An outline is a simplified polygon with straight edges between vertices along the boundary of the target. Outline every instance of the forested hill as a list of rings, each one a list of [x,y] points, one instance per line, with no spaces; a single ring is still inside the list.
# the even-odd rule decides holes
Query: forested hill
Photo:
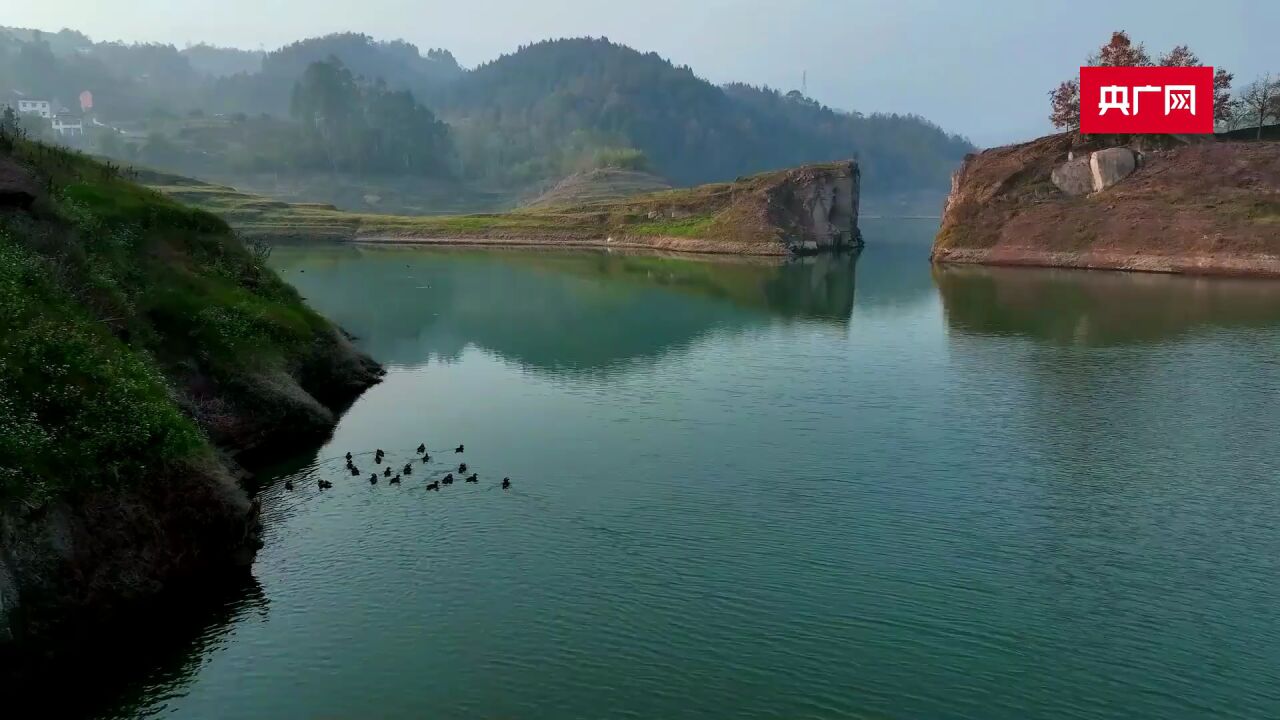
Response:
[[[472,154],[488,156],[487,148],[473,148],[471,134],[481,139],[501,138],[504,163],[496,172],[555,174],[556,153],[572,156],[584,146],[632,147],[643,152],[657,172],[680,184],[712,182],[764,170],[852,157],[860,159],[869,183],[878,191],[946,186],[951,171],[972,145],[917,116],[839,112],[794,92],[787,94],[740,84],[717,87],[696,76],[690,68],[673,65],[655,53],[643,53],[604,39],[570,39],[539,42],[476,68],[446,90],[438,109],[446,119],[463,129],[458,146],[465,165]]]
[[[398,174],[512,191],[542,187],[571,173],[602,166],[651,171],[679,185],[725,180],[768,169],[853,157],[861,160],[867,193],[947,189],[950,172],[973,147],[920,117],[836,111],[802,95],[739,84],[716,86],[653,53],[645,53],[602,39],[580,38],[537,42],[471,70],[462,69],[446,49],[425,51],[403,41],[385,42],[350,33],[304,40],[265,54],[201,45],[180,50],[170,45],[95,43],[79,32],[46,33],[0,29],[0,91],[7,102],[16,92],[76,108],[81,89],[93,91],[95,119],[117,132],[108,133],[95,124],[81,142],[84,149],[175,172],[224,178],[250,173],[346,173],[359,177]],[[338,120],[313,110],[318,106],[356,108]],[[434,128],[439,119],[443,132],[408,132],[405,128]],[[339,82],[308,85],[308,79],[334,78]],[[380,108],[394,111],[394,117],[382,117]],[[317,63],[332,66],[316,73]]]

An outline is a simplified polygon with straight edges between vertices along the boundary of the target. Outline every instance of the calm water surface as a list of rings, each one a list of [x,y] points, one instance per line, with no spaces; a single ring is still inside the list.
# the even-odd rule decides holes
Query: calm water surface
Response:
[[[389,373],[346,414],[328,445],[280,471],[262,491],[268,536],[250,581],[173,635],[100,714],[107,717],[280,718],[1276,718],[1280,712],[1280,283],[1062,271],[929,267],[929,222],[866,221],[868,247],[861,257],[788,264],[565,253],[330,247],[276,249],[272,261],[314,306],[349,329]],[[422,485],[457,459],[449,452],[396,487],[348,477],[335,457],[382,448],[401,466],[424,440],[435,452],[463,443],[481,482],[427,494]],[[322,476],[337,486],[321,495],[313,482]]]

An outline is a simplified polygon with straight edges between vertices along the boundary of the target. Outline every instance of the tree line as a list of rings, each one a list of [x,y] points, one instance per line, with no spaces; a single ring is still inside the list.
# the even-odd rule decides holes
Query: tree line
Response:
[[[643,53],[601,37],[536,42],[468,72],[449,53],[347,33],[306,40],[263,54],[199,46],[182,50],[166,45],[96,43],[70,30],[68,35],[18,38],[0,33],[0,91],[15,89],[73,99],[81,89],[93,88],[97,116],[120,133],[98,133],[93,150],[186,174],[340,171],[364,175],[397,174],[458,179],[490,187],[521,188],[601,165],[645,168],[681,185],[726,180],[742,175],[801,163],[858,157],[870,182],[884,190],[946,188],[951,170],[972,145],[917,116],[845,113],[800,95],[739,84],[717,86],[653,53]]]
[[[1215,67],[1214,80],[1214,119],[1219,128],[1226,130],[1242,128],[1256,128],[1256,138],[1261,138],[1264,126],[1269,122],[1280,122],[1280,77],[1274,77],[1269,73],[1246,85],[1234,96],[1231,91],[1234,75],[1221,67]],[[1135,43],[1124,30],[1112,32],[1110,40],[1086,58],[1086,65],[1098,67],[1149,66],[1178,67],[1194,67],[1203,65],[1201,58],[1186,45],[1176,46],[1153,61],[1143,43]],[[1078,79],[1074,78],[1059,84],[1050,94],[1051,111],[1049,118],[1056,128],[1078,131],[1080,124],[1080,91]]]

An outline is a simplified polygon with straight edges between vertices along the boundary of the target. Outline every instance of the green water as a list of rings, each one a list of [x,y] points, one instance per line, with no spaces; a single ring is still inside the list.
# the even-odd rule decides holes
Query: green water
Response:
[[[101,705],[109,717],[247,718],[996,718],[1280,718],[1280,283],[1085,272],[929,267],[927,222],[865,222],[868,248],[859,259],[822,258],[795,264],[554,253],[333,247],[277,249],[272,261],[313,305],[348,328],[388,370],[386,381],[355,403],[325,447],[282,470],[262,491],[267,540],[250,578],[171,631],[169,645],[140,652]],[[347,476],[333,457],[382,447],[399,467],[423,441],[436,451],[462,444],[480,483],[423,491],[456,457],[444,452],[397,488]],[[320,476],[337,486],[320,494]]]

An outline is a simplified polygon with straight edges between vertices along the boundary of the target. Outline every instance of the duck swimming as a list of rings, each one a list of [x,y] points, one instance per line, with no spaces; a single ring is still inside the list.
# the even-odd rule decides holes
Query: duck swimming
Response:
[[[440,491],[439,482],[433,482],[426,485],[426,490],[431,491]]]
[[[360,475],[360,471],[353,465],[354,466],[350,466],[350,472],[352,476],[358,476]]]
[[[457,453],[463,453],[464,451],[464,445],[460,444],[455,450],[454,452]]]
[[[447,485],[454,483],[454,477],[452,473],[449,473],[440,481]]]
[[[346,460],[349,464],[351,462],[353,457],[352,453],[348,452],[344,455]]]
[[[424,453],[426,451],[426,447],[425,444],[420,444],[417,448],[417,453],[420,454]]]
[[[318,486],[320,490],[332,489],[332,483],[323,479],[318,481]]]
[[[431,456],[428,454],[424,454],[421,460],[424,464],[431,460]]]
[[[401,476],[398,474],[392,478],[388,483],[397,485],[401,484]]]
[[[462,462],[459,466],[458,471],[460,473],[465,473],[467,470],[467,464]]]
[[[512,486],[509,477],[504,477],[502,483],[501,487],[504,489],[508,489]]]
[[[412,464],[407,462],[403,469],[403,474],[412,474]]]
[[[386,477],[390,477],[391,473],[391,469],[389,466],[384,469],[383,476]]]
[[[286,480],[284,487],[285,490],[290,491],[294,490],[294,486],[291,480]]]
[[[478,483],[478,475],[474,473],[467,477],[466,476],[465,482],[472,483]]]
[[[376,485],[378,481],[378,477],[376,473],[370,475],[369,481],[371,485]]]

